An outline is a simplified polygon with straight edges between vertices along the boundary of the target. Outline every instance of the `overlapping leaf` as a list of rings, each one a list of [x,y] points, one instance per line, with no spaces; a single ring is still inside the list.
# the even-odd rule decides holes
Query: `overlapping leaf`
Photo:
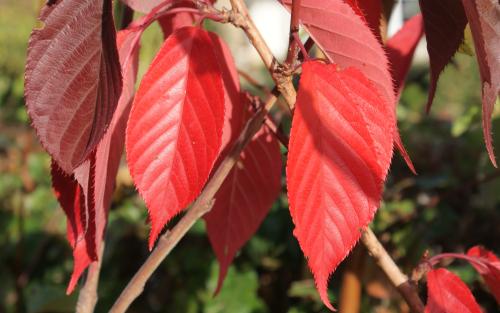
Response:
[[[375,86],[358,70],[351,68],[341,71],[334,65],[327,65],[317,62],[304,63],[292,125],[287,168],[287,179],[290,210],[295,226],[294,234],[298,239],[313,274],[322,300],[332,310],[327,294],[327,284],[329,276],[346,256],[360,237],[360,230],[371,221],[380,201],[382,188],[391,160],[395,130],[395,114],[393,106],[388,106],[386,101],[379,95]]]
[[[461,281],[459,277],[447,270],[441,268],[429,271],[427,275],[428,297],[427,303],[425,309],[425,313],[481,313],[481,310],[479,306],[467,286]]]
[[[481,266],[475,262],[471,262],[471,265],[480,273],[491,292],[494,296],[498,304],[500,304],[500,261],[496,255],[482,247],[476,246],[468,250],[467,255],[473,257],[480,259],[484,266]]]
[[[94,199],[95,153],[92,153],[91,157],[76,169],[74,174],[70,176],[63,172],[61,168],[53,160],[51,170],[52,180],[52,184],[57,198],[67,217],[67,237],[73,249],[73,257],[74,261],[73,272],[67,290],[67,295],[73,291],[80,276],[90,263],[97,260],[96,233],[96,215]]]
[[[355,13],[351,7],[342,0],[301,0],[300,20],[317,45],[325,52],[329,60],[342,68],[355,67],[376,85],[381,96],[386,100],[388,104],[394,107],[395,103],[394,89],[386,55],[382,46],[365,22],[362,17]],[[284,3],[291,4],[291,0],[285,0]]]
[[[424,20],[424,25],[430,62],[430,87],[427,105],[427,110],[430,109],[435,93],[439,76],[445,67],[458,49],[463,40],[463,35],[467,20],[461,1],[453,0],[442,0],[438,1],[432,0],[419,0],[421,10]]]
[[[421,14],[417,14],[405,23],[399,31],[386,42],[386,49],[395,86],[396,93],[396,97],[399,98],[404,86],[405,79],[408,73],[415,50],[423,34],[423,20]]]
[[[115,42],[115,33],[110,0],[88,1],[67,0],[63,1],[48,2],[41,12],[40,19],[43,24],[42,28],[33,30],[30,38],[26,68],[25,95],[28,112],[42,144],[65,172],[69,174],[88,157],[102,137],[112,118],[121,90],[121,77]]]
[[[220,149],[224,114],[224,93],[219,65],[215,57],[213,41],[207,31],[193,27],[186,27],[178,30],[165,41],[144,77],[135,98],[128,123],[126,141],[128,164],[136,187],[148,206],[152,227],[149,243],[150,249],[165,224],[191,202],[198,195],[206,181]]]
[[[476,54],[479,66],[481,79],[483,84],[482,95],[482,101],[483,129],[487,150],[491,161],[496,166],[491,137],[491,119],[495,102],[500,92],[500,2],[493,0],[462,0],[472,33],[476,50]]]
[[[134,44],[137,33],[125,30],[118,33],[117,42],[124,81],[124,87],[116,110],[107,132],[89,159],[75,169],[71,176],[64,173],[54,161],[51,172],[53,187],[57,197],[68,219],[67,228],[68,232],[67,237],[73,249],[74,267],[67,292],[71,293],[84,270],[97,258],[107,221],[107,216],[115,184],[115,180],[124,146],[124,141],[126,121],[134,91],[134,86],[137,72],[138,52],[138,47]]]
[[[265,217],[281,190],[281,156],[278,142],[272,134],[266,128],[262,128],[256,135],[241,154],[238,162],[229,174],[216,195],[213,208],[205,217],[209,239],[219,261],[220,267],[218,283],[215,293],[220,290],[228,268],[237,252],[251,237],[256,231]]]
[[[393,85],[386,54],[380,42],[367,25],[363,18],[342,0],[301,0],[300,18],[301,22],[319,47],[325,52],[329,60],[342,68],[355,67],[360,71],[376,86],[379,93],[390,107],[395,110],[396,102]],[[409,156],[404,147],[398,133],[395,137],[397,147],[411,170],[415,172]],[[290,5],[292,0],[284,0],[283,3]]]

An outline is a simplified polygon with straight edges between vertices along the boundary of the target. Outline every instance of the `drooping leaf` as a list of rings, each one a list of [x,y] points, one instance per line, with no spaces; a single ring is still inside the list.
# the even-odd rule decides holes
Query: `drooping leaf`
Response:
[[[430,86],[427,105],[426,106],[428,112],[433,102],[439,76],[458,49],[463,40],[464,29],[467,23],[467,19],[461,1],[453,0],[442,0],[438,1],[432,0],[419,0],[420,6],[424,21],[424,25],[427,44],[427,48],[430,60]]]
[[[251,237],[255,233],[270,209],[274,201],[279,195],[281,188],[281,157],[279,144],[274,136],[264,126],[254,137],[241,154],[238,163],[231,171],[215,196],[215,202],[213,208],[205,217],[209,239],[220,265],[219,278],[215,294],[219,292],[229,267],[236,253]]]
[[[73,249],[73,257],[74,261],[73,272],[67,290],[67,295],[73,291],[80,276],[90,263],[97,260],[96,233],[95,221],[96,216],[93,193],[93,186],[95,174],[94,168],[95,162],[95,153],[93,153],[88,161],[87,160],[75,170],[75,174],[69,176],[61,169],[55,161],[52,161],[51,173],[52,179],[52,184],[56,196],[67,217],[67,237]]]
[[[351,68],[341,71],[334,65],[327,65],[317,62],[306,62],[303,66],[290,138],[287,171],[287,179],[290,210],[295,226],[294,234],[297,238],[313,273],[322,301],[332,310],[327,294],[327,283],[330,275],[347,255],[360,237],[360,232],[372,219],[380,201],[382,188],[392,156],[395,127],[395,114],[393,106],[388,106],[386,101],[379,95],[375,86],[358,70]]]
[[[485,266],[480,266],[472,261],[471,264],[480,274],[483,278],[490,291],[494,296],[498,304],[500,304],[500,261],[496,255],[482,247],[476,246],[468,250],[467,255],[474,257],[479,258]]]
[[[102,137],[112,118],[121,90],[121,77],[116,47],[115,32],[112,15],[111,0],[88,0],[82,1],[70,0],[60,1],[48,2],[41,12],[40,19],[43,24],[42,28],[33,30],[29,42],[26,68],[25,95],[28,111],[41,143],[63,170],[69,174],[90,155]]]
[[[423,34],[423,20],[421,14],[417,14],[405,23],[401,29],[386,42],[386,49],[396,92],[396,97],[398,100],[403,89],[405,80],[408,73],[415,50]]]
[[[474,297],[466,285],[460,279],[460,278],[446,269],[441,268],[429,271],[427,275],[428,298],[425,310],[426,313],[481,313],[481,310]]]
[[[382,10],[382,1],[378,0],[345,0],[345,2],[349,4],[357,14],[363,17],[363,18],[374,34],[380,41],[381,38],[380,25]]]
[[[315,42],[325,53],[329,60],[342,68],[355,67],[360,71],[376,86],[379,93],[390,107],[395,110],[396,100],[394,88],[386,54],[381,44],[361,16],[342,0],[301,0],[300,20]],[[411,170],[415,172],[409,156],[400,139],[395,143]],[[292,0],[284,0],[283,3],[290,6]],[[401,138],[398,133],[395,139]]]
[[[131,174],[137,188],[147,205],[152,226],[149,242],[151,248],[165,224],[196,198],[204,185],[220,149],[224,114],[224,94],[219,64],[215,58],[214,45],[208,32],[194,27],[186,27],[178,30],[165,41],[144,77],[135,98],[128,121],[126,141],[127,159]]]
[[[124,80],[123,88],[116,111],[107,132],[97,146],[95,153],[91,154],[90,160],[86,161],[74,170],[73,175],[69,176],[60,169],[56,162],[53,162],[51,171],[54,191],[68,219],[67,234],[68,239],[73,249],[74,269],[67,291],[71,293],[84,270],[97,259],[107,222],[107,217],[121,156],[123,151],[126,122],[133,94],[137,70],[138,54],[138,48],[133,42],[137,33],[126,30],[117,33],[117,43]]]
[[[493,0],[462,0],[463,5],[469,22],[476,49],[476,53],[483,87],[482,92],[482,99],[483,131],[487,149],[490,159],[494,166],[497,166],[493,150],[491,134],[491,119],[495,102],[500,92],[500,2]]]

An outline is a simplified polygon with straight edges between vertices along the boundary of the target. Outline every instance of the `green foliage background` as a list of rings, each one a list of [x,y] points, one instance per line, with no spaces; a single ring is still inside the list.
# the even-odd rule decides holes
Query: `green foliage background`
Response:
[[[485,152],[480,124],[480,83],[474,57],[460,53],[442,75],[432,113],[428,117],[423,113],[428,89],[428,67],[419,65],[413,68],[398,111],[402,136],[419,172],[417,176],[412,175],[399,156],[395,156],[384,195],[384,200],[373,224],[374,229],[400,266],[409,273],[426,250],[433,254],[443,251],[461,252],[476,244],[482,244],[499,254],[500,190],[500,172],[492,167]],[[77,293],[66,297],[64,292],[72,269],[71,250],[65,239],[65,217],[52,194],[49,173],[50,160],[40,147],[29,124],[23,101],[23,72],[27,40],[41,1],[0,0],[0,312],[74,312]],[[289,215],[284,191],[256,235],[243,249],[231,267],[222,292],[215,299],[212,295],[217,280],[218,266],[209,245],[202,222],[197,223],[188,235],[160,267],[147,285],[144,293],[133,305],[130,312],[242,313],[261,312],[326,312],[320,301],[301,252],[292,234],[293,227]],[[148,255],[146,241],[148,230],[145,205],[135,192],[127,171],[124,166],[119,173],[117,189],[110,214],[99,294],[98,312],[106,312],[124,286]],[[404,310],[400,300],[365,252],[361,250],[363,274],[362,312],[399,312]],[[471,267],[460,261],[450,265],[472,288],[479,302],[490,312],[499,309]],[[145,70],[162,39],[157,27],[146,33],[141,54],[141,73]],[[339,291],[348,258],[331,279],[331,299],[338,299]],[[500,120],[497,113],[493,122],[496,148],[500,147]],[[425,287],[420,291],[425,298]]]

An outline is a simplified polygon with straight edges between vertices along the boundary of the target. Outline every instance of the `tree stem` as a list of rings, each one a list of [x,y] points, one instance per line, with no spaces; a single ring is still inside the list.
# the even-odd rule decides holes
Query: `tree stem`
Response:
[[[231,0],[233,15],[231,22],[236,26],[244,30],[251,43],[259,54],[264,64],[269,71],[278,89],[290,108],[293,109],[296,98],[296,92],[291,80],[291,76],[281,74],[282,67],[274,56],[255,25],[248,12],[248,9],[243,0]]]
[[[245,147],[262,126],[267,112],[266,108],[260,108],[259,110],[246,125],[227,157],[225,158],[216,171],[192,206],[176,225],[172,230],[162,235],[156,247],[128,284],[114,304],[110,311],[112,313],[125,312],[130,305],[142,292],[147,281],[160,264],[195,223],[199,219],[212,208],[215,195],[229,173],[238,160],[241,153]],[[269,99],[275,100],[274,96]]]
[[[383,271],[410,307],[411,311],[415,313],[424,313],[424,306],[415,288],[409,281],[407,276],[403,273],[401,271],[376,237],[372,230],[367,227],[362,233],[361,240],[378,265]]]
[[[97,293],[100,271],[105,243],[103,240],[101,244],[100,250],[98,254],[98,260],[90,264],[84,286],[80,291],[79,294],[76,306],[76,313],[91,313],[93,312],[98,299],[98,293]]]

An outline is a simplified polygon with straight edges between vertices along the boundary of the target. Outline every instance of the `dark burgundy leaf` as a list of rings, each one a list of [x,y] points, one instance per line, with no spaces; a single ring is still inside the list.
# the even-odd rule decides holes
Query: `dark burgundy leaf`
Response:
[[[375,86],[358,70],[351,68],[341,71],[334,64],[328,65],[315,61],[304,63],[291,130],[287,169],[287,179],[290,210],[295,226],[294,234],[297,238],[313,273],[322,301],[332,310],[327,293],[327,283],[330,275],[347,255],[360,237],[360,232],[372,219],[379,205],[383,185],[392,157],[395,128],[395,108],[380,97]]]
[[[427,48],[430,59],[430,87],[427,105],[427,111],[429,111],[434,97],[439,76],[445,67],[458,49],[463,40],[463,34],[467,21],[461,1],[457,0],[419,0],[420,6],[424,21],[424,25],[427,43]]]
[[[56,2],[43,8],[40,18],[43,24],[43,28],[33,30],[30,38],[26,68],[25,94],[28,111],[41,143],[65,172],[70,173],[87,158],[104,134],[112,118],[121,90],[121,79],[110,0],[88,1],[65,0]]]
[[[107,217],[121,156],[123,151],[126,121],[133,95],[135,79],[137,71],[138,51],[133,43],[137,33],[126,30],[118,33],[117,42],[123,71],[124,87],[117,108],[107,132],[97,147],[96,152],[91,154],[90,160],[85,162],[75,170],[72,176],[65,175],[54,161],[52,165],[52,176],[54,190],[59,201],[68,218],[68,240],[73,248],[74,268],[67,292],[71,293],[84,270],[93,262],[97,260],[97,251],[99,251],[107,221]]]
[[[220,69],[214,51],[214,43],[207,31],[193,27],[186,27],[178,30],[166,40],[143,78],[133,104],[128,123],[126,143],[128,164],[137,189],[147,204],[152,225],[149,244],[151,248],[165,224],[197,197],[206,181],[220,150],[224,115],[224,92]]]
[[[483,131],[487,149],[490,159],[494,166],[497,166],[493,150],[491,134],[491,119],[495,103],[500,91],[500,11],[500,2],[493,0],[462,0],[472,33],[476,49],[476,53],[483,87],[482,92],[482,99]]]

